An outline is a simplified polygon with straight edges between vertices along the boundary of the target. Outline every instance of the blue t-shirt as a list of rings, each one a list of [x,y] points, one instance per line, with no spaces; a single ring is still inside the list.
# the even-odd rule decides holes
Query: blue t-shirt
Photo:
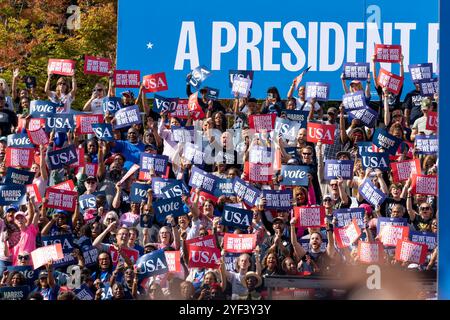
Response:
[[[136,143],[138,144],[133,144],[128,141],[122,141],[117,141],[116,142],[115,146],[111,149],[112,152],[117,153],[122,153],[126,159],[124,166],[126,170],[129,170],[133,164],[139,164],[140,160],[140,155],[143,151],[144,153],[145,145],[141,142]]]

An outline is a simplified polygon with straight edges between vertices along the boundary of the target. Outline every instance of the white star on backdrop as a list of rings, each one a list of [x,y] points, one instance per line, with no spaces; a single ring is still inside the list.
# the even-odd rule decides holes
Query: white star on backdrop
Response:
[[[147,42],[147,49],[152,49],[153,47],[153,43],[149,42],[148,44]]]

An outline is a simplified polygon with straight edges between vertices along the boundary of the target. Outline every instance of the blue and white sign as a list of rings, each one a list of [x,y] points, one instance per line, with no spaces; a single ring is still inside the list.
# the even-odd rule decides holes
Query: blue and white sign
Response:
[[[131,187],[130,194],[130,201],[136,203],[141,203],[143,199],[144,200],[147,201],[147,195],[148,189],[152,188],[151,187],[151,184],[136,183],[133,183]]]
[[[298,123],[300,124],[300,128],[307,128],[307,120],[309,112],[310,111],[292,110],[284,110],[280,113],[285,113],[288,120],[299,122]]]
[[[176,110],[178,103],[179,98],[166,98],[162,96],[155,94],[154,97],[153,106],[152,110],[157,113],[166,112],[164,111],[172,112]]]
[[[166,173],[168,162],[168,157],[164,155],[153,154],[149,153],[142,153],[140,157],[140,171],[145,172],[149,172],[153,169],[156,174],[160,174],[161,175]]]
[[[162,188],[163,188],[168,185],[175,181],[174,179],[166,179],[158,177],[154,177],[153,179],[152,177],[152,190],[155,197],[162,197],[162,193],[161,192]]]
[[[352,93],[344,94],[342,98],[342,102],[344,106],[346,111],[356,110],[361,109],[363,109],[367,107],[365,99],[365,96],[363,91],[359,91]]]
[[[228,71],[229,81],[229,87],[232,88],[235,77],[240,78],[245,78],[251,81],[250,84],[250,88],[252,88],[253,81],[254,71],[250,70],[230,70]]]
[[[70,113],[71,114],[61,113],[42,113],[35,117],[46,119],[45,120],[45,131],[50,133],[53,129],[56,132],[64,132],[73,131],[75,128],[74,114]]]
[[[214,100],[218,100],[219,98],[219,96],[220,90],[218,89],[208,87],[204,88],[207,90],[206,94],[206,98],[209,99]]]
[[[207,172],[202,170],[197,167],[193,166],[191,172],[191,176],[188,184],[192,187],[199,188],[209,193],[213,194],[215,189],[217,180],[218,178],[215,176]]]
[[[10,204],[19,205],[24,204],[26,201],[26,186],[24,185],[0,185],[0,205],[12,205]]]
[[[274,130],[277,135],[281,135],[284,138],[290,140],[295,140],[297,136],[297,134],[301,127],[301,124],[296,121],[292,121],[287,119],[278,118],[277,116],[275,124],[275,128]],[[304,123],[306,126],[306,121]]]
[[[423,63],[421,64],[412,64],[408,66],[410,73],[411,79],[413,82],[417,82],[421,80],[427,79],[431,79],[433,76],[433,68],[432,63]]]
[[[94,300],[94,295],[87,285],[83,284],[82,284],[79,289],[75,289],[74,292],[76,296],[79,300],[86,300],[84,301]]]
[[[73,234],[64,234],[66,235],[48,236],[42,236],[41,238],[42,246],[46,246],[55,244],[59,243],[61,244],[63,253],[64,253],[64,258],[54,261],[53,266],[56,268],[73,264],[75,264],[76,259],[71,254],[74,248],[73,238]]]
[[[189,83],[197,90],[199,90],[202,83],[210,76],[211,76],[211,70],[209,70],[204,66],[197,66],[199,67],[194,68],[190,74],[190,76]]]
[[[104,97],[102,101],[102,106],[103,112],[105,115],[108,111],[109,113],[109,114],[113,115],[124,106],[122,104],[122,99],[119,97]]]
[[[184,195],[189,195],[190,189],[186,186],[184,181],[176,180],[176,181],[168,185],[161,189],[162,199],[167,199]]]
[[[167,273],[169,270],[165,255],[164,250],[156,250],[152,252],[144,255],[138,259],[136,263],[138,276],[141,280],[148,277]]]
[[[30,171],[18,169],[16,168],[8,167],[7,169],[4,183],[7,184],[18,184],[25,185],[32,184],[35,174],[35,173]]]
[[[7,270],[11,273],[15,271],[19,272],[24,276],[25,280],[28,285],[34,285],[34,282],[38,277],[40,270],[36,269],[35,271],[32,266],[7,266]]]
[[[251,86],[252,81],[247,78],[242,78],[236,75],[233,81],[232,92],[233,95],[238,95],[238,97],[248,97]]]
[[[57,108],[62,107],[62,103],[54,103],[50,101],[42,100],[32,100],[30,103],[30,114],[31,114],[33,118],[35,114],[46,113],[56,113]]]
[[[286,0],[280,5],[268,0],[262,0],[258,2],[234,0],[215,4],[212,11],[210,1],[198,0],[191,4],[158,1],[118,0],[118,24],[117,70],[140,70],[142,75],[164,71],[170,85],[166,95],[173,97],[186,97],[186,75],[197,66],[208,66],[213,74],[207,80],[208,85],[218,89],[230,99],[231,95],[228,85],[231,81],[229,71],[242,70],[255,71],[251,96],[265,99],[268,87],[275,86],[281,92],[287,92],[292,81],[304,69],[309,66],[308,80],[330,83],[330,99],[339,100],[342,94],[341,75],[344,64],[349,62],[370,63],[376,43],[401,44],[406,74],[410,63],[433,62],[436,66],[439,46],[438,1],[415,1],[413,7],[408,0],[393,1],[381,0],[373,2],[346,0],[337,2],[332,0],[301,2],[301,10],[295,10],[300,3],[295,0]],[[399,64],[382,64],[382,67],[399,75]],[[403,92],[409,92],[414,86],[410,83],[410,88],[405,87]],[[148,19],[149,11],[153,16]]]
[[[358,190],[364,199],[374,206],[381,205],[384,201],[386,199],[386,195],[372,183],[369,179],[365,179],[363,183],[360,186]]]
[[[437,78],[434,78],[430,79],[418,80],[421,96],[426,96],[433,97],[434,95],[435,94],[439,92],[439,82]]]
[[[292,199],[292,190],[262,190],[262,197],[266,198],[266,203],[265,208],[271,210],[289,210],[293,208]]]
[[[377,128],[374,133],[372,140],[373,144],[374,144],[379,148],[383,148],[385,152],[387,152],[392,155],[395,155],[402,140],[388,133],[385,129],[379,128]]]
[[[378,217],[377,220],[377,233],[379,233],[383,227],[387,225],[394,226],[407,226],[408,224],[407,219],[405,218],[394,218],[382,217]]]
[[[364,107],[366,108],[356,110],[352,110],[348,112],[350,118],[353,119],[357,119],[361,121],[364,125],[370,128],[376,127],[375,126],[376,121],[378,118],[378,112],[369,107]]]
[[[26,300],[30,289],[28,285],[26,286],[20,286],[14,287],[10,286],[0,287],[0,300]]]
[[[361,153],[362,165],[364,169],[370,168],[375,169],[379,169],[382,171],[388,171],[390,170],[390,166],[389,154],[386,152],[363,152]]]
[[[78,156],[77,154],[75,145],[71,145],[68,147],[57,150],[48,152],[48,160],[49,158],[48,166],[50,170],[53,170],[62,168],[65,166],[78,162]]]
[[[308,176],[309,168],[308,166],[286,165],[282,165],[281,172],[281,177],[282,175],[283,179],[281,182],[282,185],[295,186],[299,185],[300,186],[308,186],[309,182]]]
[[[94,133],[98,139],[103,140],[109,142],[114,140],[112,125],[108,123],[97,123],[95,124],[91,124]]]
[[[253,211],[249,210],[242,209],[231,206],[225,205],[223,210],[221,222],[222,225],[229,226],[245,230],[251,225],[253,216]]]
[[[353,173],[354,161],[350,160],[325,160],[324,175],[324,179],[327,180],[338,179],[336,178],[341,177],[345,180],[349,180],[353,179]]]
[[[438,150],[438,137],[435,135],[416,135],[415,140],[415,148],[417,153],[419,154],[428,155],[437,154]]]
[[[215,197],[226,196],[234,196],[233,185],[233,179],[218,179],[216,183],[216,188],[214,194]]]
[[[142,121],[139,108],[136,104],[132,106],[126,107],[121,109],[116,112],[114,117],[115,121],[114,125],[114,129],[118,129],[125,128],[129,127],[134,124],[138,124],[142,123]]]
[[[366,81],[370,70],[370,64],[368,63],[348,62],[349,63],[344,63],[343,68],[344,79],[349,80],[355,80]]]
[[[96,208],[97,204],[96,203],[96,196],[92,194],[85,194],[87,195],[83,195],[79,196],[79,207],[81,212],[84,213],[87,209],[92,208]]]
[[[183,209],[183,201],[181,197],[176,197],[172,198],[159,200],[153,203],[154,212],[156,213],[156,218],[160,223],[164,223],[168,215],[172,215],[175,218],[184,215],[185,213]]]
[[[352,222],[353,219],[356,219],[357,223],[360,228],[364,228],[364,218],[365,212],[364,208],[350,208],[346,209],[339,209],[333,210],[333,216],[336,217],[337,221],[337,225],[335,225],[339,228],[342,228],[348,225]]]
[[[7,146],[12,147],[32,148],[34,148],[34,144],[32,143],[31,142],[27,134],[25,133],[22,133],[18,134],[11,134],[7,136]]]
[[[308,100],[314,98],[318,101],[328,101],[329,97],[329,90],[330,86],[328,83],[320,82],[307,82],[305,88],[305,99]]]
[[[237,177],[234,178],[233,186],[233,190],[237,197],[241,198],[246,204],[253,207],[256,203],[260,194],[260,190],[254,187],[247,183],[243,180]]]
[[[413,242],[421,243],[422,244],[426,244],[428,247],[428,251],[431,251],[435,249],[438,243],[437,242],[437,234],[435,233],[427,232],[415,231],[411,231],[409,232],[410,240]]]
[[[369,141],[370,142],[366,142],[362,141],[361,142],[357,142],[358,152],[358,156],[360,157],[363,152],[374,152],[373,145],[373,143]]]
[[[171,126],[172,136],[173,140],[177,142],[181,142],[184,143],[188,142],[190,143],[194,142],[194,126],[180,127],[182,126]]]

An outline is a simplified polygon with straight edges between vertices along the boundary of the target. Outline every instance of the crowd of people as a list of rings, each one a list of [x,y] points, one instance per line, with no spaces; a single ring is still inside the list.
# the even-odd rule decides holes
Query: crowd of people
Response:
[[[437,234],[437,196],[414,193],[413,178],[396,182],[390,166],[386,171],[363,163],[359,146],[374,139],[374,130],[380,128],[402,141],[396,153],[389,156],[390,163],[419,159],[421,175],[437,175],[437,154],[421,154],[414,144],[418,135],[436,135],[426,127],[428,112],[437,111],[438,95],[422,97],[418,85],[401,101],[402,92],[394,94],[377,82],[377,64],[373,59],[372,74],[364,81],[342,79],[344,93],[363,92],[368,106],[379,113],[374,127],[368,127],[355,117],[351,118],[343,103],[337,109],[315,99],[306,99],[305,86],[294,80],[285,97],[279,93],[288,88],[270,87],[263,103],[251,96],[224,100],[208,99],[205,88],[198,91],[198,102],[205,116],[199,119],[177,117],[167,110],[157,113],[154,105],[150,105],[142,85],[136,98],[131,90],[121,92],[121,108],[138,105],[142,113],[142,122],[113,131],[114,140],[101,139],[95,134],[79,134],[77,130],[65,132],[48,131],[48,145],[34,145],[34,161],[31,167],[18,169],[33,172],[33,181],[41,197],[27,193],[25,203],[11,203],[0,208],[0,289],[29,286],[25,294],[17,299],[50,300],[87,299],[98,300],[149,300],[174,299],[197,300],[251,300],[268,299],[266,277],[279,275],[302,278],[318,275],[337,276],[336,269],[363,264],[358,246],[361,242],[381,243],[378,220],[382,218],[403,218],[409,231],[420,231],[427,235]],[[3,180],[8,174],[6,151],[11,147],[8,136],[25,133],[32,118],[30,108],[33,100],[47,100],[59,104],[58,113],[73,114],[72,104],[78,96],[75,77],[57,77],[50,72],[44,89],[21,87],[19,69],[13,72],[12,85],[0,78],[0,174]],[[308,111],[306,126],[295,131],[295,140],[274,130],[255,134],[249,122],[253,115],[275,114],[277,119],[287,119],[286,110]],[[224,194],[217,188],[213,193],[191,181],[194,167],[223,181],[243,180],[247,186],[261,192],[253,206],[232,191]],[[359,239],[343,247],[337,244],[336,231],[340,222],[334,211],[349,208],[364,208]],[[80,114],[102,114],[104,123],[115,125],[114,114],[103,110],[104,100],[115,96],[116,89],[111,75],[108,83],[98,81]],[[385,246],[377,264],[408,271],[436,270],[437,246],[429,250],[423,264],[396,260],[394,248]],[[58,169],[50,169],[48,153],[71,145],[84,150],[84,164],[93,164],[94,171],[68,165]],[[74,211],[48,208],[47,188],[71,181],[79,198]],[[180,252],[175,257],[179,270],[147,275],[139,262],[161,250],[165,252]],[[215,267],[192,267],[192,243],[200,243],[209,238],[220,253]],[[161,217],[155,204],[165,198],[158,189],[182,185],[183,211]],[[270,150],[271,181],[253,183],[249,169],[260,146]],[[52,260],[34,270],[32,252],[51,243],[60,238],[65,254],[64,262]],[[137,171],[122,179],[140,163],[142,154],[164,155],[169,158],[166,173]],[[256,239],[251,251],[227,253],[224,238],[229,234],[254,234]],[[308,142],[308,126],[312,123],[335,125],[334,144]],[[324,167],[328,160],[350,160],[354,164],[351,178],[325,178]],[[298,207],[324,207],[326,220],[317,227],[301,227]],[[284,184],[280,168],[303,166],[308,168],[308,182],[305,186]],[[246,227],[235,227],[223,222],[225,207],[252,211],[252,219]],[[290,208],[266,208],[268,201],[262,194],[263,190],[289,190]],[[331,297],[331,290],[308,290],[307,298],[299,289],[275,288],[275,294],[286,299],[309,298]],[[192,127],[201,159],[186,156],[189,142],[175,135],[175,129]],[[360,186],[369,181],[387,197],[380,205],[373,205],[360,191]],[[130,193],[137,183],[147,188],[138,202]],[[222,156],[208,162],[202,157],[211,145],[215,156],[220,152]],[[95,203],[87,208],[82,202],[86,195],[94,195]],[[193,95],[188,76],[186,97]],[[371,96],[371,80],[379,97]],[[372,152],[383,151],[372,146]]]

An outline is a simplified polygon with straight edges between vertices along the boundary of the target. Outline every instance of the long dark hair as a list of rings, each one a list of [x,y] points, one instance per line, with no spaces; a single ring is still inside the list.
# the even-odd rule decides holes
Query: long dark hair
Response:
[[[278,89],[275,87],[271,87],[267,89],[267,93],[273,93],[271,94],[275,93],[277,95],[276,100],[278,102],[282,101],[281,100],[281,99]]]
[[[93,280],[100,279],[101,271],[99,263],[99,256],[102,254],[107,254],[110,260],[110,264],[108,268],[108,273],[111,274],[113,270],[113,263],[112,258],[110,253],[106,251],[102,251],[98,253],[97,259],[94,272],[95,272],[95,279]]]

